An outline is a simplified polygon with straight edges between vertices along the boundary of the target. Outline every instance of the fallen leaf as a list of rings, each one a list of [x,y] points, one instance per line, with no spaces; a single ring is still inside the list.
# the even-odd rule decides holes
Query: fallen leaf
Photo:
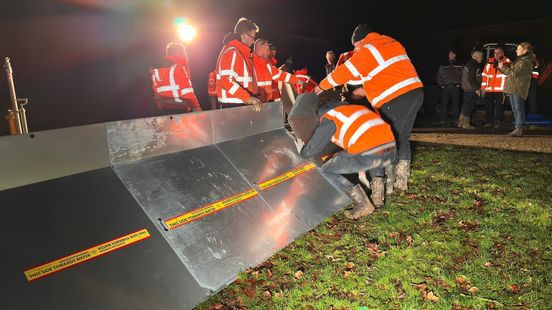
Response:
[[[272,296],[271,292],[269,290],[265,290],[263,293],[263,297],[267,299],[270,299]]]
[[[475,286],[471,287],[468,291],[469,292],[472,294],[475,294],[480,290],[476,287]]]
[[[268,278],[272,278],[273,275],[270,269],[268,269],[267,272],[267,276]]]
[[[348,271],[344,271],[343,277],[344,276],[345,278],[349,277],[352,272]]]
[[[414,245],[414,241],[412,237],[413,236],[408,235],[406,238],[406,241],[409,246],[413,246]]]
[[[394,286],[396,291],[397,291],[399,301],[404,299],[406,295],[406,291],[404,289],[400,280],[394,280],[393,283]]]
[[[485,262],[484,265],[486,267],[491,267],[494,265],[490,262]]]
[[[282,295],[282,293],[276,292],[274,295],[275,298],[280,298]]]
[[[228,308],[224,305],[220,303],[216,303],[214,304],[213,304],[209,306],[209,310],[221,310],[226,309]]]
[[[305,306],[303,309],[306,310],[315,310],[314,306],[310,305]]]
[[[457,276],[455,280],[457,284],[461,285],[467,283],[467,279],[465,277],[461,276],[458,277]]]
[[[247,286],[249,287],[245,287],[243,290],[244,293],[247,297],[252,298],[256,297],[256,288],[251,286]]]
[[[429,292],[428,292],[426,297],[427,299],[428,300],[435,303],[435,302],[439,301],[439,297],[436,295],[431,291]]]
[[[304,275],[303,271],[300,270],[296,272],[294,276],[297,280],[298,279],[300,278]]]
[[[346,269],[349,270],[351,270],[355,268],[355,264],[352,262],[348,262],[346,265]]]
[[[513,293],[519,293],[520,291],[520,289],[518,285],[514,284],[509,286],[509,290]]]
[[[250,273],[256,278],[259,278],[259,274],[260,275],[259,271],[254,271]]]

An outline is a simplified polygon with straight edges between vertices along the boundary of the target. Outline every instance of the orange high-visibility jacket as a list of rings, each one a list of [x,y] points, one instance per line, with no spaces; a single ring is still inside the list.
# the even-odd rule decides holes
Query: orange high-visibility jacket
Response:
[[[251,94],[256,94],[256,87],[253,74],[253,66],[250,59],[250,48],[238,40],[232,40],[223,47],[216,66],[216,89],[218,101],[222,103],[243,104],[251,97]]]
[[[252,57],[254,66],[256,81],[257,79],[258,92],[260,96],[259,99],[263,102],[270,102],[275,100],[275,97],[273,93],[273,81],[281,81],[287,83],[297,83],[298,81],[297,77],[287,72],[281,70],[272,65],[268,61],[261,57],[255,54],[254,53]]]
[[[391,126],[381,119],[376,113],[365,107],[360,105],[341,105],[325,113],[322,117],[334,122],[337,130],[330,140],[335,144],[351,154],[371,154],[395,146],[395,141]]]
[[[175,63],[168,67],[156,68],[151,69],[150,71],[152,78],[152,86],[155,94],[162,98],[171,98],[175,100],[169,105],[165,100],[163,106],[158,106],[158,108],[179,108],[189,103],[193,108],[201,110],[196,96],[194,92],[187,67],[187,59],[175,56],[167,56],[166,59]]]
[[[375,108],[379,108],[384,104],[401,95],[411,90],[423,87],[423,85],[403,46],[393,38],[373,32],[367,35],[361,42],[360,46],[353,56],[343,64],[338,67],[320,83],[320,89],[327,90],[336,86],[342,85],[360,77],[363,81],[363,86],[368,100]]]
[[[302,68],[304,69],[294,71],[294,75],[298,78],[297,79],[302,81],[305,83],[302,87],[300,84],[296,83],[294,85],[298,93],[299,94],[312,92],[318,85],[314,79],[308,75],[308,71],[307,68]]]
[[[482,73],[482,79],[481,88],[486,92],[501,92],[503,91],[506,79],[507,76],[499,70],[493,64],[495,61],[494,57],[490,57],[487,64],[486,64]],[[507,58],[503,57],[501,61],[504,64],[512,62]]]
[[[532,78],[535,79],[539,79],[540,74],[539,73],[539,63],[537,59],[535,59],[534,63],[534,67],[532,73]]]
[[[352,51],[345,52],[341,54],[336,64],[336,68],[337,67],[343,64],[353,56],[356,50],[350,50]],[[347,84],[354,85],[363,85],[364,82],[360,76],[356,78],[355,78],[352,80],[347,82]]]
[[[216,87],[216,73],[217,72],[213,71],[209,73],[208,78],[208,85],[207,89],[208,91],[208,95],[211,97],[215,97],[217,96]]]

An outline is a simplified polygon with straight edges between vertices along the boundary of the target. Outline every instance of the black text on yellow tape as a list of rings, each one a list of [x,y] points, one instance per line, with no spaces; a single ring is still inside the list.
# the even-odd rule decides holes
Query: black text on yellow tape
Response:
[[[261,183],[258,185],[261,190],[265,190],[276,185],[286,181],[306,172],[316,168],[316,165],[311,162],[304,165],[300,166],[281,175]]]
[[[28,281],[33,281],[46,276],[98,257],[108,253],[122,248],[150,237],[149,233],[145,228],[140,230],[112,240],[84,250],[78,252],[58,259],[35,267],[24,271],[24,273]]]
[[[259,193],[254,189],[250,189],[243,192],[233,196],[224,199],[209,205],[204,206],[197,209],[172,218],[165,221],[165,225],[170,229],[173,229],[211,214],[219,211],[236,204],[253,197]]]

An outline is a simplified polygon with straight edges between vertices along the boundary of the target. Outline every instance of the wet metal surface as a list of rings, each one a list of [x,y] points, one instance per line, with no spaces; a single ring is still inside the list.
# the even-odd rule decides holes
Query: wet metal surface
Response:
[[[269,241],[256,242],[257,236],[269,233],[261,217],[271,210],[258,195],[254,197],[215,213],[166,232],[159,223],[158,219],[166,220],[244,191],[251,188],[214,145],[206,147],[149,159],[136,163],[115,167],[116,171],[129,190],[144,209],[152,221],[157,222],[159,228],[198,282],[204,287],[215,291],[234,280],[238,272],[261,262],[273,253],[276,246]]]
[[[211,118],[211,112],[204,112],[200,113],[194,113],[129,120],[107,123],[106,126],[109,146],[110,160],[113,165],[124,163],[200,147],[212,144],[214,143]]]
[[[163,237],[152,224],[115,174],[110,167],[97,170],[8,190],[0,191],[1,210],[3,215],[3,222],[0,226],[0,241],[4,249],[0,259],[0,309],[190,309],[210,293],[198,285]],[[130,245],[31,282],[27,281],[23,271],[28,269],[94,246],[144,228],[152,237]]]
[[[16,187],[96,169],[109,166],[109,162],[107,150],[107,143],[104,124],[98,124],[84,126],[44,131],[21,135],[0,137],[0,190]]]

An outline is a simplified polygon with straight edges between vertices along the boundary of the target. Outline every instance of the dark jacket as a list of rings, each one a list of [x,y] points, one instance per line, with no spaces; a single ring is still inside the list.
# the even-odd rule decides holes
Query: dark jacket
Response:
[[[334,64],[332,64],[326,63],[324,67],[325,67],[326,76],[328,75],[335,70],[336,66],[335,62]]]
[[[312,136],[302,149],[300,155],[305,158],[308,158],[322,155],[322,152],[327,148],[328,144],[332,144],[331,139],[335,133],[337,129],[334,122],[326,118],[321,117],[330,110],[335,108],[341,105],[348,104],[345,102],[335,101],[327,104],[319,110],[318,117],[321,118],[321,123],[316,129]]]
[[[463,65],[456,60],[452,62],[448,61],[447,63],[441,65],[439,68],[436,79],[438,84],[440,87],[451,86],[459,86],[461,82],[462,73]]]
[[[463,91],[475,91],[481,88],[482,75],[482,65],[472,58],[464,67],[462,74],[462,83],[461,83]]]
[[[507,77],[504,87],[504,93],[510,94],[522,97],[525,101],[527,99],[530,85],[532,77],[532,70],[534,65],[535,55],[531,52],[529,52],[524,55],[520,56],[511,64],[503,67],[501,71],[508,76]]]

